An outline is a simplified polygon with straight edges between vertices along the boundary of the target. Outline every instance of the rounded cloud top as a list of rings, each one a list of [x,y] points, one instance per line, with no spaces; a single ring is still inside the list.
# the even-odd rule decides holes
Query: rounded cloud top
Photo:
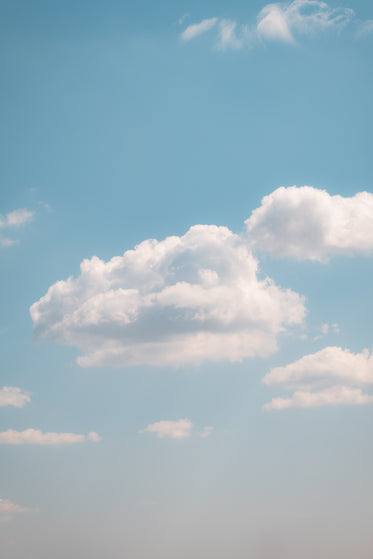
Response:
[[[299,324],[303,321],[305,310],[302,297],[291,290],[278,288],[270,278],[258,279],[258,265],[245,240],[225,227],[210,225],[195,225],[182,237],[172,236],[160,242],[150,239],[106,263],[97,257],[82,262],[80,276],[55,283],[42,298],[30,308],[37,339],[47,339],[59,343],[77,346],[83,355],[77,359],[81,366],[178,365],[222,360],[239,361],[252,356],[265,356],[276,350],[276,336],[287,327]]]
[[[300,260],[312,260],[324,262],[334,255],[360,252],[365,253],[373,250],[373,193],[361,192],[350,198],[346,198],[339,195],[331,196],[326,191],[307,186],[299,187],[292,186],[287,188],[281,187],[263,198],[261,206],[252,212],[251,216],[246,222],[250,242],[253,247],[277,257],[290,257]]]

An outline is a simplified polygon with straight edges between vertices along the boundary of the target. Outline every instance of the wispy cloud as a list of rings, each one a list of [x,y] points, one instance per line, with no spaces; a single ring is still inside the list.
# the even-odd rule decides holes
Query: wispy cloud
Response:
[[[0,215],[0,230],[4,230],[7,232],[13,229],[18,229],[22,226],[31,221],[34,215],[34,212],[26,209],[17,209],[5,215]],[[0,246],[4,247],[8,247],[13,245],[17,243],[18,241],[8,237],[7,235],[0,234]]]
[[[0,391],[0,406],[12,406],[20,408],[31,401],[30,394],[17,387],[12,387],[4,386]]]
[[[38,512],[38,509],[27,508],[13,503],[9,500],[0,498],[0,522],[6,522],[12,520],[16,516],[20,514],[28,513],[33,512]]]
[[[210,30],[217,24],[218,18],[214,17],[213,18],[205,19],[198,23],[189,25],[181,34],[180,38],[184,41],[189,41],[194,38],[205,33]]]
[[[98,442],[102,439],[97,433],[91,432],[87,435],[68,433],[60,433],[48,432],[44,433],[39,430],[32,429],[28,429],[23,431],[9,430],[0,432],[0,444],[17,445],[50,445],[54,446],[70,444],[81,443],[87,441]]]
[[[331,405],[357,405],[373,403],[373,395],[364,393],[363,388],[373,388],[373,356],[368,350],[355,354],[346,349],[331,346],[313,354],[307,355],[292,363],[284,366],[274,368],[263,378],[263,382],[268,386],[295,391],[290,398],[274,398],[264,406],[265,411],[286,409],[293,407],[310,408]]]
[[[373,20],[365,20],[367,21],[361,23],[358,27],[358,29],[356,33],[356,37],[359,38],[363,38],[373,34]]]
[[[237,50],[264,41],[278,41],[295,45],[299,36],[314,35],[319,32],[329,30],[341,30],[354,18],[354,10],[347,8],[332,8],[325,2],[317,0],[295,0],[289,3],[273,3],[265,5],[258,15],[256,22],[241,24],[233,20],[214,18],[206,19],[199,23],[188,26],[181,35],[182,40],[189,40],[215,26],[219,22],[215,46],[219,49],[233,49]]]

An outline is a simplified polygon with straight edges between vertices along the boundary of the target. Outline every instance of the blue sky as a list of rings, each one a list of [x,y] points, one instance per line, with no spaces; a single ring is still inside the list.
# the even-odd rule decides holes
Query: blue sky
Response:
[[[0,2],[1,129],[0,210],[1,311],[0,316],[1,377],[0,382],[0,545],[8,559],[143,557],[148,559],[271,558],[371,558],[373,550],[369,520],[372,514],[372,380],[373,167],[371,155],[373,10],[368,2],[325,3],[300,1],[266,6],[265,2],[138,2]]]

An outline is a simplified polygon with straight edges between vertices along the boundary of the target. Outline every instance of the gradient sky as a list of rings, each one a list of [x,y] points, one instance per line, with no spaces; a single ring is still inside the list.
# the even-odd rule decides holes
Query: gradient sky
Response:
[[[0,260],[1,264],[0,345],[0,556],[9,559],[118,559],[123,557],[153,559],[323,559],[371,559],[373,552],[371,528],[373,493],[372,485],[373,377],[372,336],[373,218],[372,101],[373,9],[370,2],[359,0],[343,3],[300,0],[281,4],[236,1],[160,2],[0,0],[0,151]]]

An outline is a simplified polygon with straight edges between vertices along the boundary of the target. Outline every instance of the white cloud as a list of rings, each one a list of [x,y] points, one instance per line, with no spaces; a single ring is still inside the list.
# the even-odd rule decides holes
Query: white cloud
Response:
[[[19,445],[27,444],[36,445],[51,445],[55,446],[59,445],[81,443],[87,440],[97,442],[101,440],[101,438],[97,433],[91,432],[87,436],[79,434],[69,433],[56,433],[50,432],[44,433],[38,430],[32,429],[29,429],[22,431],[9,430],[0,432],[0,444]]]
[[[224,227],[196,225],[181,237],[169,237],[160,242],[153,239],[144,241],[134,249],[105,262],[96,257],[82,262],[80,276],[53,284],[45,295],[30,308],[36,339],[77,346],[85,355],[78,358],[80,366],[121,366],[142,364],[174,366],[211,361],[228,360],[235,362],[254,356],[264,357],[277,349],[277,335],[290,327],[301,324],[305,315],[303,298],[292,290],[278,288],[270,278],[258,279],[258,263],[249,250],[244,239]]]
[[[315,407],[325,405],[340,405],[373,403],[373,395],[363,393],[362,388],[373,388],[373,356],[367,349],[356,355],[347,349],[331,346],[313,354],[307,355],[287,366],[273,368],[262,380],[268,386],[276,386],[283,389],[295,391],[291,398],[274,398],[270,403],[265,405],[263,409],[285,409],[291,407]]]
[[[237,33],[237,22],[230,20],[221,20],[219,23],[217,48],[222,50],[231,49],[241,49],[246,41],[248,40],[249,34],[248,29],[244,26],[240,26],[239,35]]]
[[[297,391],[289,398],[273,398],[271,402],[262,406],[265,411],[290,409],[294,407],[299,408],[312,408],[326,406],[349,405],[357,405],[373,403],[373,395],[364,394],[361,389],[353,388],[342,386],[336,386],[317,392],[301,391]]]
[[[38,509],[32,509],[20,506],[20,505],[12,503],[10,500],[0,498],[0,522],[5,522],[10,520],[19,514],[27,513],[32,512],[38,512]]]
[[[354,14],[353,10],[344,8],[331,9],[326,2],[315,0],[295,0],[287,5],[279,3],[269,4],[262,9],[258,17],[257,32],[260,37],[269,40],[278,40],[294,44],[296,35],[307,34],[313,34],[319,31],[333,28],[336,29],[341,29],[353,18]]]
[[[194,424],[188,419],[181,419],[176,421],[168,420],[163,420],[150,424],[145,428],[139,431],[139,433],[154,433],[159,438],[181,439],[188,438],[194,433]],[[211,435],[214,429],[212,426],[206,426],[197,435],[203,438],[206,438]]]
[[[150,424],[145,428],[139,431],[141,433],[155,433],[158,438],[165,438],[178,439],[189,438],[192,432],[193,426],[192,422],[188,419],[182,419],[175,421],[168,421],[164,420]]]
[[[205,438],[209,437],[212,433],[214,431],[214,427],[210,426],[207,426],[203,428],[203,429],[199,434],[200,437]]]
[[[181,39],[184,41],[188,41],[200,35],[205,33],[211,29],[217,24],[218,18],[214,17],[213,18],[205,19],[200,22],[201,23],[193,24],[189,25],[181,34]]]
[[[10,387],[4,386],[0,391],[0,406],[14,406],[20,408],[24,406],[27,403],[31,401],[31,399],[28,393],[17,387]]]
[[[230,48],[236,50],[251,45],[255,40],[259,45],[259,41],[280,41],[290,44],[296,44],[296,38],[302,35],[313,35],[318,32],[332,29],[340,30],[348,24],[354,17],[354,10],[346,8],[332,8],[325,2],[317,0],[295,0],[289,3],[273,3],[265,5],[258,15],[256,25],[247,24],[241,25],[229,19],[220,19],[216,17],[204,20],[200,23],[188,26],[180,36],[184,41],[188,41],[201,34],[213,28],[219,21],[217,47],[222,50]],[[371,31],[367,21],[366,27],[361,27],[363,35]]]
[[[313,260],[324,262],[331,256],[340,254],[367,253],[373,251],[373,194],[363,191],[348,199],[339,195],[331,196],[326,191],[307,186],[299,187],[293,186],[287,188],[281,187],[263,198],[261,206],[252,212],[251,216],[246,222],[249,239],[253,247],[269,253],[276,257],[290,257],[300,260]]]
[[[0,214],[0,229],[6,229],[19,228],[23,225],[30,221],[34,215],[34,212],[26,209],[18,209],[11,212],[4,216]],[[1,234],[0,237],[0,247],[8,247],[18,243],[18,241],[10,238]]]

